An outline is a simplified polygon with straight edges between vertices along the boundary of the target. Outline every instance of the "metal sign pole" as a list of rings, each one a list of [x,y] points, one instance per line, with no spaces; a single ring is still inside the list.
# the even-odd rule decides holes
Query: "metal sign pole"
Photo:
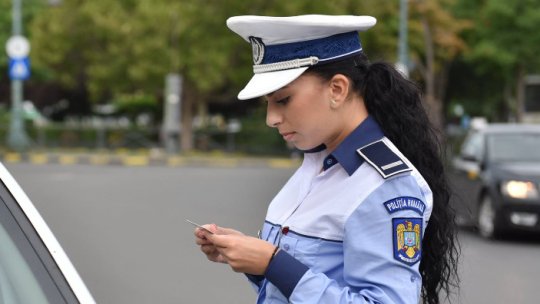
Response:
[[[163,130],[163,138],[165,149],[168,154],[177,154],[180,150],[180,138],[181,120],[182,86],[183,79],[181,75],[173,73],[166,75],[164,98],[164,107]]]
[[[407,48],[408,43],[408,0],[400,0],[400,15],[399,32],[398,55],[398,59],[397,68],[404,76],[408,78],[409,76],[408,47]]]
[[[11,95],[12,103],[10,125],[7,143],[9,147],[17,151],[24,150],[30,146],[30,142],[24,128],[24,124],[22,116],[23,81],[18,79],[12,79],[11,86]],[[18,36],[22,34],[21,0],[13,0],[12,25],[13,35]]]

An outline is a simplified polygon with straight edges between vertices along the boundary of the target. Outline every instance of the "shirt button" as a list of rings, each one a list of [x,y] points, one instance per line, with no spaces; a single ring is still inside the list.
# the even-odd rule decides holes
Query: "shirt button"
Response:
[[[414,275],[410,277],[410,281],[414,283],[416,280],[416,275],[415,277]]]
[[[333,162],[333,160],[332,159],[328,159],[327,161],[327,165],[331,165]]]
[[[284,244],[283,248],[284,248],[285,251],[288,251],[290,248],[289,244]]]
[[[286,226],[282,228],[282,234],[286,235],[289,231],[289,228],[290,227]]]

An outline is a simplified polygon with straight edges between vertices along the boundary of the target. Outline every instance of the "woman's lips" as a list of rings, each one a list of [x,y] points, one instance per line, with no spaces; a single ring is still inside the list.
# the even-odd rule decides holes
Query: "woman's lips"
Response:
[[[293,136],[294,136],[295,132],[282,132],[284,133],[279,133],[283,136],[284,140],[288,141],[292,140]]]

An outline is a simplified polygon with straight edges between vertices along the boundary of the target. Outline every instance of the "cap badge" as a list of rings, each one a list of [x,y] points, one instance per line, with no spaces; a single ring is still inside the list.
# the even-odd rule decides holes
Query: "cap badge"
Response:
[[[253,61],[255,65],[261,64],[263,60],[264,56],[265,48],[264,44],[260,38],[254,37],[250,37],[249,39],[251,43],[253,55]]]

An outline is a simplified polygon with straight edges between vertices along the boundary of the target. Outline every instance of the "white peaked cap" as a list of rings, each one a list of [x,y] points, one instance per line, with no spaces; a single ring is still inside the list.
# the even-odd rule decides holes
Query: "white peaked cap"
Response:
[[[337,16],[323,15],[306,15],[286,17],[275,17],[246,15],[232,17],[227,20],[227,26],[245,40],[251,43],[252,47],[254,63],[254,75],[243,90],[238,94],[238,99],[243,100],[259,97],[273,92],[285,86],[296,79],[311,66],[347,57],[360,53],[362,49],[357,32],[367,30],[376,24],[376,19],[369,16],[359,16],[341,15]]]

